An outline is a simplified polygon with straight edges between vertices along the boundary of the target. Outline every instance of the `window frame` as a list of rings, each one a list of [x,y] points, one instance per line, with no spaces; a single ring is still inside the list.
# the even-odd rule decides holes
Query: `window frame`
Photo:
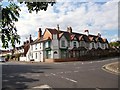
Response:
[[[77,47],[77,42],[74,41],[73,43],[73,47]]]
[[[37,60],[37,54],[36,52],[35,57]]]
[[[65,47],[65,40],[61,40],[61,47]]]

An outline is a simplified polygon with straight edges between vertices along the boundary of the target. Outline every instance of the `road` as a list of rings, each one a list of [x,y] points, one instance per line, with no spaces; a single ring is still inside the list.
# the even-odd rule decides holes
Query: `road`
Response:
[[[18,62],[14,63],[15,62],[10,62],[3,64],[2,65],[2,82],[3,90],[41,90],[43,89],[39,89],[43,87],[48,88],[53,88],[53,90],[56,88],[95,88],[92,90],[103,90],[98,88],[109,88],[111,90],[119,90],[114,88],[118,88],[118,76],[114,74],[102,70],[102,66],[109,63],[114,62],[118,60],[118,58],[114,58],[105,60],[90,61],[85,61],[71,62],[53,63],[27,63],[21,62],[23,63]],[[107,90],[109,89],[105,89]]]

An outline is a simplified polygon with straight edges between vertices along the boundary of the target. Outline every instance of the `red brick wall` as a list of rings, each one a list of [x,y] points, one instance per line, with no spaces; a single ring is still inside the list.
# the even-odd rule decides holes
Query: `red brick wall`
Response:
[[[45,62],[64,62],[77,61],[81,61],[85,59],[82,58],[68,58],[64,59],[45,59]]]
[[[43,40],[44,38],[45,40],[49,38],[52,39],[52,36],[48,30],[46,30],[43,36]]]

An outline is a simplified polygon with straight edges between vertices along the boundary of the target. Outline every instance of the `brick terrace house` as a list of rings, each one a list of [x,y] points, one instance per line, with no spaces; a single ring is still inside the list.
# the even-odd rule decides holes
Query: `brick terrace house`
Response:
[[[108,48],[109,48],[109,44],[107,40],[107,39],[102,38],[100,34],[96,35],[91,35],[88,30],[85,30],[85,32],[86,34],[77,33],[73,32],[72,28],[71,27],[67,27],[67,30],[65,31],[60,30],[59,25],[57,25],[57,29],[46,28],[42,36],[42,31],[40,27],[38,33],[38,38],[31,43],[30,46],[30,47],[26,55],[26,60],[24,61],[29,61],[34,60],[36,62],[44,62],[48,61],[48,62],[52,60],[59,59],[66,60],[72,58],[80,58],[80,56],[85,55],[89,50],[96,49],[100,49],[104,50]]]

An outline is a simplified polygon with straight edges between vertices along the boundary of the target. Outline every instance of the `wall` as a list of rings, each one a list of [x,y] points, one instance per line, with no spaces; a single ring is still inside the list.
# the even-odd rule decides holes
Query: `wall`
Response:
[[[64,62],[77,61],[83,61],[87,59],[81,58],[67,58],[65,59],[45,59],[45,62]]]
[[[52,36],[50,32],[46,29],[46,31],[44,33],[43,39],[48,39],[50,37],[52,40]]]
[[[20,57],[20,61],[26,61],[27,57]]]
[[[59,43],[57,36],[58,38],[57,34],[53,34],[53,39],[51,43],[52,53],[51,51],[52,55],[52,59],[53,57],[55,59],[60,58],[60,54],[59,50],[60,44],[59,46],[60,41]],[[63,39],[65,39],[66,40],[64,36]],[[66,41],[65,43],[67,43]],[[55,54],[55,52],[56,52],[56,53]]]

